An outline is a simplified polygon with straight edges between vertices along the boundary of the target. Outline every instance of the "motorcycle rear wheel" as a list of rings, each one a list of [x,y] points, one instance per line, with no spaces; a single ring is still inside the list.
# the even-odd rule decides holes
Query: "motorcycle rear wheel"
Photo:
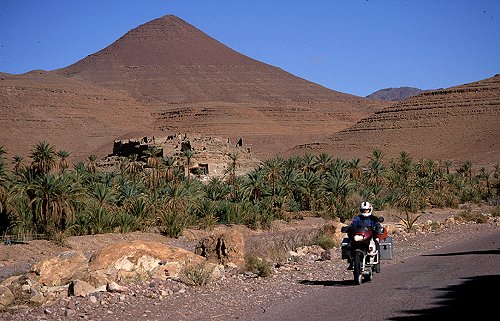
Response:
[[[362,269],[363,255],[361,252],[357,251],[354,253],[353,264],[353,269],[354,281],[357,285],[361,285],[362,283],[363,278],[362,273]]]

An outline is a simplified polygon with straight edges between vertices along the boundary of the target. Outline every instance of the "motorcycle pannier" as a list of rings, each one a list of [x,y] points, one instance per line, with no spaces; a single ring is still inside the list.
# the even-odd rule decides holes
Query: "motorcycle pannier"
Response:
[[[341,259],[348,259],[349,257],[349,249],[348,244],[349,246],[349,240],[348,238],[344,238],[342,241],[341,248]]]
[[[388,237],[380,240],[380,259],[383,260],[389,260],[393,258],[393,242],[392,237]]]

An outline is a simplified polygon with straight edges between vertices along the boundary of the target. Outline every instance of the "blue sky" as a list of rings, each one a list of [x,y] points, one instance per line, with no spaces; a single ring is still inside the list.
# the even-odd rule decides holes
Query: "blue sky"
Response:
[[[500,72],[500,0],[470,0],[402,0],[398,1],[354,0],[339,1],[331,0],[169,0],[84,0],[0,0],[0,72],[22,73],[35,69],[51,70],[64,67],[106,47],[130,30],[144,23],[167,14],[174,14],[235,50],[257,60],[279,67],[293,74],[337,91],[364,96],[382,88],[408,86],[426,89],[450,87],[490,77]]]

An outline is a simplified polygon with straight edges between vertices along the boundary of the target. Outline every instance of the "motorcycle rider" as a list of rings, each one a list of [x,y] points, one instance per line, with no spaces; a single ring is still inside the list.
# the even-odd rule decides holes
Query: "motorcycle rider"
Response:
[[[368,227],[372,230],[374,235],[381,234],[384,232],[382,225],[381,225],[378,217],[372,214],[373,212],[373,207],[371,203],[366,201],[362,201],[359,208],[360,212],[361,213],[354,217],[353,221],[350,223],[348,227],[357,226],[361,225],[362,226]],[[374,239],[377,251],[380,253],[380,247],[379,240],[376,236]],[[352,260],[348,259],[349,263],[348,270],[352,270],[353,266]]]

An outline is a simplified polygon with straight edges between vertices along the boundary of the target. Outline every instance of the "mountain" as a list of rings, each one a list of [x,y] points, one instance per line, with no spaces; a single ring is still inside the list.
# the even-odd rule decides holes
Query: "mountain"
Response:
[[[111,89],[124,90],[135,98],[174,103],[185,102],[216,101],[244,103],[251,102],[299,101],[301,102],[342,100],[355,101],[360,98],[331,90],[293,75],[279,68],[255,60],[241,54],[224,45],[178,17],[171,15],[166,15],[133,29],[109,46],[67,67],[54,71],[60,75],[89,82],[96,85]]]
[[[267,157],[298,144],[320,138],[353,124],[358,120],[389,104],[385,102],[371,100],[331,90],[293,75],[279,68],[255,60],[234,51],[178,17],[167,15],[133,29],[109,46],[65,68],[53,71],[61,76],[109,89],[123,91],[146,106],[156,120],[149,129],[171,133],[186,132],[192,134],[223,136],[235,141],[241,138],[254,149],[258,156]]]
[[[444,159],[459,162],[470,160],[476,165],[487,165],[498,164],[500,157],[500,74],[493,77],[475,82],[449,88],[426,92],[395,104],[359,121],[353,126],[333,134],[326,140],[297,146],[288,152],[292,154],[317,153],[327,152],[338,157],[350,159],[354,157],[365,160],[374,149],[379,149],[388,157],[398,157],[401,151],[407,151],[413,158]]]
[[[417,95],[422,93],[427,90],[424,90],[412,87],[401,87],[397,88],[388,88],[379,90],[371,94],[366,96],[366,98],[382,100],[391,101],[400,101]]]
[[[40,70],[36,70],[19,76],[0,72],[0,145],[4,146],[10,156],[19,155],[26,159],[35,144],[41,141],[46,141],[61,149],[68,151],[74,160],[84,160],[100,146],[107,145],[112,147],[113,139],[130,135],[134,136],[143,131],[153,120],[145,107],[132,98],[121,92],[105,89],[62,77],[50,72]]]
[[[240,139],[260,157],[268,157],[299,144],[322,138],[353,124],[358,120],[386,106],[386,102],[358,97],[331,90],[293,75],[279,68],[254,60],[231,49],[179,18],[171,15],[167,15],[134,28],[107,47],[67,67],[51,71],[35,71],[21,75],[2,74],[0,81],[0,144],[6,148],[10,156],[17,154],[27,157],[35,143],[44,140],[72,153],[74,161],[84,160],[92,153],[101,158],[111,152],[113,141],[121,138],[184,133],[223,137],[235,142]]]

